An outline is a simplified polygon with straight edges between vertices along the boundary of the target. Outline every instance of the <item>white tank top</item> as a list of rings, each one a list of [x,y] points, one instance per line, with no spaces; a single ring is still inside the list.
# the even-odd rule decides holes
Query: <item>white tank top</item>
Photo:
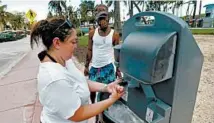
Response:
[[[113,37],[114,31],[112,28],[110,32],[107,36],[100,36],[98,32],[98,28],[96,28],[95,31],[93,38],[93,44],[92,61],[92,66],[96,68],[99,68],[109,64],[113,62],[114,60],[114,52],[112,42],[113,44]]]

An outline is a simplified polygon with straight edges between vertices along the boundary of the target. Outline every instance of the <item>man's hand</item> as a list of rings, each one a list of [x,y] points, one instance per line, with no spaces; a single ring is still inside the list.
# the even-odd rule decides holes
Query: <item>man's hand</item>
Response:
[[[89,68],[87,67],[85,67],[84,71],[84,75],[87,76],[88,76],[89,72]]]

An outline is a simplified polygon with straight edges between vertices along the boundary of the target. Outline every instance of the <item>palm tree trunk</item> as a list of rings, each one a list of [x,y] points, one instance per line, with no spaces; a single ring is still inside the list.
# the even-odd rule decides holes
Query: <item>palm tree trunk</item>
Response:
[[[146,11],[144,10],[145,8],[145,1],[143,0],[142,3],[142,11]]]
[[[193,15],[193,19],[195,19],[196,12],[197,2],[197,1],[192,2],[194,3],[194,8]]]
[[[168,8],[168,3],[165,3],[163,11],[166,12],[167,12]]]
[[[199,11],[199,18],[201,18],[201,12],[202,0],[200,0]]]
[[[130,3],[130,7],[129,12],[131,18],[133,15],[133,2],[135,1],[130,1],[129,5]]]
[[[194,22],[193,20],[193,27],[195,27],[196,20],[195,17],[196,15],[196,13],[197,1],[193,1],[194,5],[193,18],[194,19],[195,19],[195,20]]]
[[[140,12],[141,12],[140,8],[139,7],[134,0],[133,3],[137,9],[139,13]]]
[[[175,15],[176,3],[174,3],[172,10],[173,15]]]
[[[6,23],[7,22],[3,21],[3,30],[7,29],[6,28]]]
[[[114,11],[115,9],[114,13],[114,17],[115,19],[114,24],[114,28],[117,32],[121,32],[122,31],[121,28],[121,24],[120,11],[120,1],[114,1]]]
[[[189,11],[190,3],[188,3],[188,5],[186,13],[186,17],[189,16]]]

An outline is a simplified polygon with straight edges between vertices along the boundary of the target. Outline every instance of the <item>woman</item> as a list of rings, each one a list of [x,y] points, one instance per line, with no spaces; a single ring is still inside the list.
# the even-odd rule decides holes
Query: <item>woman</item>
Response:
[[[123,88],[116,84],[121,80],[118,80],[111,84],[107,85],[101,83],[93,82],[87,82],[83,74],[76,68],[71,59],[75,48],[76,48],[78,40],[74,26],[67,20],[59,18],[55,18],[47,20],[43,20],[35,24],[32,30],[31,35],[31,47],[33,48],[34,43],[38,44],[39,39],[41,38],[46,50],[41,52],[38,56],[41,61],[38,74],[38,84],[39,100],[43,106],[43,110],[41,116],[41,123],[72,123],[77,122],[86,123],[88,119],[92,117],[97,115],[102,112],[110,106],[121,97],[124,93]],[[90,92],[97,92],[95,91],[108,92],[112,95],[107,99],[103,101],[93,104],[88,103]]]

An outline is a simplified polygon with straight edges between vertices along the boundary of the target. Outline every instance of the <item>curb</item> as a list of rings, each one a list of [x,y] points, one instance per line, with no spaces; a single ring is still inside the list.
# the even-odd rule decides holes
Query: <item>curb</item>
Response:
[[[30,52],[26,52],[28,53],[25,53],[19,58],[15,60],[13,60],[15,61],[11,63],[7,69],[3,70],[0,74],[0,80],[11,71],[13,67],[15,67],[26,55]]]

